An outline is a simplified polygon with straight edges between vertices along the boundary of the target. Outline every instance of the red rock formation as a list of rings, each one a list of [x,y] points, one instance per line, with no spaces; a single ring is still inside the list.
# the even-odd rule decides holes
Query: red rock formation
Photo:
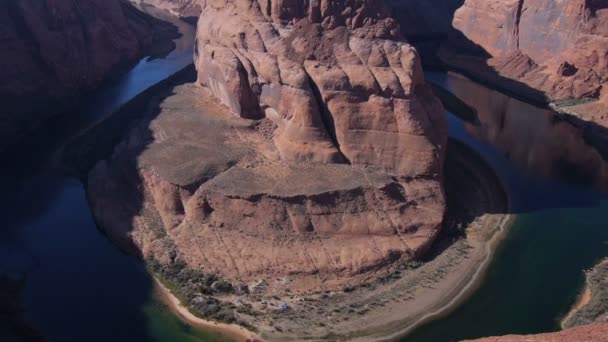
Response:
[[[404,175],[426,173],[439,169],[434,149],[442,143],[440,107],[424,84],[421,66],[416,51],[399,37],[397,24],[388,16],[382,1],[353,1],[346,5],[329,1],[293,3],[282,1],[259,2],[247,0],[232,1],[208,1],[204,6],[204,13],[199,22],[197,63],[200,82],[237,115],[250,118],[266,115],[278,126],[274,141],[286,160],[309,160],[325,162],[338,162],[344,157],[353,164],[375,165],[395,169]],[[410,146],[417,146],[418,153],[411,153]]]
[[[73,0],[13,0],[0,2],[0,35],[1,39],[0,62],[4,67],[0,68],[0,97],[3,103],[3,115],[0,121],[0,149],[23,136],[37,123],[60,110],[56,105],[68,98],[72,98],[98,85],[112,75],[140,58],[163,37],[168,44],[170,36],[176,35],[175,29],[141,13],[122,0],[90,0],[85,2]]]
[[[605,0],[465,0],[429,1],[424,6],[413,0],[391,0],[395,11],[406,27],[410,21],[420,27],[434,27],[429,34],[411,29],[405,31],[413,36],[420,47],[429,47],[441,40],[440,58],[443,63],[484,81],[537,102],[553,101],[565,110],[593,122],[608,127],[608,91],[603,87],[608,79],[608,4]],[[454,11],[454,7],[461,4],[460,8]],[[586,104],[579,104],[586,101],[593,101]]]
[[[144,256],[167,263],[176,258],[185,260],[191,267],[218,273],[231,280],[267,280],[270,291],[304,291],[335,288],[369,279],[375,272],[420,255],[428,248],[440,229],[445,209],[441,173],[447,134],[442,107],[426,85],[417,52],[400,37],[396,23],[388,17],[382,1],[292,1],[217,0],[203,2],[203,14],[199,20],[196,62],[200,87],[187,86],[174,91],[176,95],[166,99],[149,129],[153,142],[135,130],[110,161],[99,163],[89,176],[90,197],[98,222],[114,239],[126,247],[134,245]],[[142,209],[124,207],[126,193],[142,192]],[[136,174],[128,170],[135,155]],[[216,104],[205,100],[210,94],[218,100]],[[287,283],[276,284],[276,279],[290,279]]]
[[[563,331],[551,333],[532,335],[511,335],[496,337],[490,337],[470,341],[481,342],[575,342],[601,342],[606,341],[606,337],[608,336],[608,324],[593,324],[570,329],[568,329]]]
[[[603,84],[608,78],[608,3],[600,1],[574,0],[567,1],[537,0],[468,0],[455,14],[453,25],[472,41],[486,50],[491,56],[490,64],[505,76],[519,80],[532,87],[544,91],[551,99],[582,98],[598,98]]]

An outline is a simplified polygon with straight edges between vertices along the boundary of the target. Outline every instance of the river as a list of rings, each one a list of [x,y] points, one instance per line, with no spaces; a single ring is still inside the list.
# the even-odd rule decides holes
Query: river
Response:
[[[586,144],[580,131],[550,111],[532,106],[453,74],[427,73],[427,79],[447,89],[478,111],[479,126],[462,122],[452,114],[448,114],[450,135],[474,149],[494,168],[510,195],[512,211],[516,216],[506,239],[501,243],[480,289],[466,302],[446,317],[423,326],[402,340],[416,342],[429,341],[458,341],[465,339],[508,334],[529,334],[559,330],[559,322],[572,305],[584,282],[583,270],[588,269],[608,254],[608,195],[593,189],[605,189],[607,164],[593,147]]]
[[[26,322],[50,341],[68,342],[75,341],[221,341],[221,337],[189,327],[153,299],[152,280],[139,261],[122,253],[98,231],[88,206],[84,188],[78,180],[67,177],[61,170],[59,154],[64,143],[104,118],[128,101],[149,87],[165,79],[192,62],[195,28],[173,19],[183,35],[176,43],[176,49],[165,58],[153,60],[143,59],[127,73],[88,98],[85,105],[45,124],[46,129],[29,142],[23,144],[21,148],[5,158],[1,172],[0,212],[4,218],[0,235],[0,275],[25,276],[25,285],[22,292],[22,303]]]
[[[452,114],[448,114],[451,136],[474,148],[497,172],[510,194],[512,210],[517,216],[507,239],[501,244],[483,286],[462,306],[447,317],[424,326],[405,340],[410,341],[446,341],[508,333],[532,333],[557,329],[559,320],[573,302],[583,280],[582,270],[590,267],[601,257],[608,255],[608,231],[605,218],[608,202],[604,195],[591,189],[590,185],[605,187],[608,168],[592,147],[586,145],[576,130],[547,111],[522,103],[457,76],[429,73],[428,79],[445,87],[478,110],[481,126],[466,124]],[[23,146],[2,169],[2,192],[0,196],[0,210],[5,219],[0,232],[0,274],[24,275],[23,304],[27,321],[51,341],[214,341],[222,338],[185,325],[155,301],[152,294],[152,280],[138,261],[120,252],[97,229],[91,215],[82,183],[63,174],[57,157],[64,143],[108,115],[133,97],[191,63],[194,29],[180,25],[184,36],[177,43],[177,49],[164,59],[142,60],[128,73],[90,98],[85,106],[70,115],[49,122],[47,131]]]

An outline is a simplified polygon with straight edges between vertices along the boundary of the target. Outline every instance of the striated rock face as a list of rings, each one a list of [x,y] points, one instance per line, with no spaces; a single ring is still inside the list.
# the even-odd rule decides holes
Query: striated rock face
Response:
[[[196,65],[199,86],[189,85],[173,90],[174,95],[163,101],[155,120],[130,134],[130,138],[117,148],[111,160],[100,162],[89,175],[89,189],[93,210],[101,226],[117,241],[163,263],[184,259],[190,267],[220,274],[230,280],[247,281],[266,280],[269,292],[333,289],[363,281],[401,261],[417,257],[426,250],[440,229],[445,207],[441,174],[447,135],[443,109],[424,82],[418,53],[399,36],[397,24],[388,17],[382,1],[351,1],[347,2],[219,0],[203,2],[203,13],[198,24]],[[130,198],[134,192],[142,194],[141,198]],[[141,203],[139,207],[121,203]]]
[[[421,2],[412,0],[389,0],[403,27],[416,26],[424,29],[409,29],[404,31],[414,39],[419,48],[432,48],[425,60],[432,61],[437,54],[443,64],[536,102],[553,102],[564,110],[579,116],[585,120],[608,127],[608,92],[603,86],[608,80],[608,2],[601,0],[438,0]]]
[[[534,335],[512,335],[496,337],[491,337],[473,340],[477,342],[569,342],[573,341],[590,342],[596,342],[605,341],[608,334],[608,324],[592,324],[558,332]]]
[[[441,107],[424,84],[422,68],[416,51],[399,37],[397,24],[388,16],[382,1],[352,1],[347,5],[326,1],[299,2],[238,0],[234,1],[207,1],[199,21],[196,62],[199,73],[199,83],[208,89],[236,115],[247,118],[269,117],[278,127],[273,140],[285,160],[329,162],[349,162],[353,164],[375,165],[393,169],[404,175],[438,172],[440,159],[436,154],[441,148],[443,136]],[[412,154],[412,146],[416,146],[416,152]]]
[[[551,99],[584,98],[598,98],[603,84],[608,78],[608,4],[604,1],[573,0],[565,1],[540,0],[467,0],[455,14],[453,22],[454,27],[462,32],[467,38],[487,51],[493,59],[490,64],[507,77],[519,80],[532,87],[544,91]]]
[[[72,0],[20,0],[16,1],[3,1],[0,5],[0,64],[7,66],[0,69],[0,98],[3,103],[3,113],[0,122],[0,149],[21,138],[36,124],[58,111],[58,105],[96,86],[118,71],[150,52],[162,41],[165,45],[170,44],[170,38],[176,35],[175,28],[140,12],[122,0],[89,0],[84,2]]]

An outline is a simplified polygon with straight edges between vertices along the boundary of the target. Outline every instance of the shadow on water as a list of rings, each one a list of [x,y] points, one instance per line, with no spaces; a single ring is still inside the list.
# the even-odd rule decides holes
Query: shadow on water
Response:
[[[0,233],[0,278],[8,275],[12,279],[23,279],[15,293],[21,296],[20,308],[0,325],[1,341],[26,340],[27,334],[10,335],[10,330],[25,322],[46,339],[52,341],[171,341],[214,340],[214,336],[190,328],[152,301],[152,281],[139,260],[122,253],[99,232],[89,209],[85,191],[81,183],[67,175],[57,157],[66,141],[95,125],[138,94],[192,63],[194,27],[184,27],[187,31],[177,43],[177,49],[164,59],[142,60],[128,73],[92,96],[83,107],[49,121],[36,137],[3,155],[3,166],[0,172],[0,213],[4,218]],[[102,143],[120,132],[121,127],[115,127],[103,135]],[[0,307],[16,307],[0,296]],[[146,96],[146,92],[124,108],[133,109],[133,103]]]
[[[24,321],[50,341],[102,341],[134,338],[146,331],[146,319],[140,309],[148,299],[151,286],[151,281],[145,272],[130,258],[120,253],[106,240],[100,237],[90,213],[82,186],[77,180],[69,179],[56,172],[43,171],[39,174],[30,176],[3,187],[0,197],[0,212],[6,219],[0,232],[0,273],[14,277],[22,275],[24,280],[22,295]],[[4,183],[16,179],[3,177]]]
[[[22,293],[25,318],[38,331],[52,341],[85,341],[132,340],[161,341],[218,340],[217,336],[190,328],[160,306],[151,300],[153,281],[139,260],[120,252],[112,242],[100,234],[89,209],[84,188],[78,180],[65,176],[62,170],[41,166],[38,174],[29,175],[16,184],[8,184],[0,197],[0,211],[8,218],[0,234],[0,273],[14,276],[25,275]],[[78,150],[67,148],[66,154],[74,172],[81,171],[83,175],[97,160],[109,157],[114,147],[134,125],[143,123],[142,128],[159,112],[159,105],[163,98],[171,95],[174,86],[193,81],[194,70],[192,64],[173,76],[143,92],[125,105],[114,115],[75,140],[70,146],[78,146]],[[140,212],[142,200],[138,191],[126,191],[124,199],[126,213],[127,217],[123,217],[126,226],[130,227],[131,217]],[[16,168],[3,171],[19,174]],[[152,139],[144,133],[144,139]]]

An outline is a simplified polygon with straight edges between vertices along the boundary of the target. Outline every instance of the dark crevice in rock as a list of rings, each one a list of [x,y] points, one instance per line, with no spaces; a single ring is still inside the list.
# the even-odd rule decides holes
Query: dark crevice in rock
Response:
[[[518,49],[520,48],[520,44],[519,31],[521,19],[524,9],[523,10],[524,0],[519,0],[518,6],[516,14],[515,31],[515,36],[517,40],[516,45]]]
[[[340,153],[341,157],[345,163],[350,164],[351,162],[344,154],[340,148],[339,142],[337,138],[336,129],[334,119],[332,114],[328,108],[326,103],[323,99],[323,97],[319,88],[305,68],[303,68],[310,86],[311,91],[318,106],[321,117],[321,119],[325,129],[333,143]]]

